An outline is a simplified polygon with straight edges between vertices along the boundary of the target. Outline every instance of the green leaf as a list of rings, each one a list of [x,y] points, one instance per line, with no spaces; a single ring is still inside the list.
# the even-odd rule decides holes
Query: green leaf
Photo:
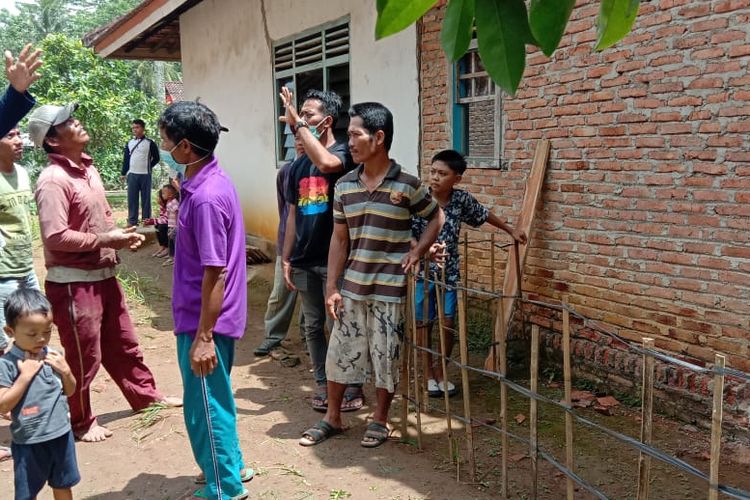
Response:
[[[533,40],[528,23],[527,11],[524,0],[476,0],[476,22],[479,54],[484,65],[493,81],[511,95],[515,94],[525,69],[525,61],[526,57],[525,42]]]
[[[441,42],[444,50],[450,59],[454,62],[464,55],[468,49],[471,41],[474,23],[475,7],[475,0],[450,0],[447,6],[441,32]]]
[[[599,15],[597,22],[597,37],[596,50],[603,50],[613,45],[627,35],[632,28],[639,9],[640,0],[602,0]]]
[[[378,18],[376,24],[376,39],[380,39],[391,35],[401,31],[414,23],[428,11],[436,2],[436,0],[377,0],[376,6],[378,13]]]
[[[576,0],[532,0],[530,5],[529,16],[529,22],[531,31],[545,55],[551,56],[558,46],[562,37],[576,2]]]

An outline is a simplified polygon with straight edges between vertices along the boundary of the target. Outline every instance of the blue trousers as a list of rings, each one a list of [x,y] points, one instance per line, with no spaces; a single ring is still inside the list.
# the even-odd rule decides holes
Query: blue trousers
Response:
[[[214,335],[218,365],[210,375],[203,377],[196,377],[191,370],[189,353],[194,337],[192,333],[177,334],[177,356],[184,386],[183,405],[185,424],[195,460],[204,474],[207,482],[204,491],[206,498],[221,500],[230,500],[244,491],[240,476],[240,472],[244,465],[237,432],[236,407],[232,390],[230,376],[234,355],[235,340],[221,335]],[[222,492],[219,497],[219,484]]]
[[[127,180],[128,219],[128,226],[134,226],[138,224],[139,216],[139,196],[142,210],[142,219],[147,219],[151,218],[151,195],[152,179],[150,174],[141,174],[127,173]]]

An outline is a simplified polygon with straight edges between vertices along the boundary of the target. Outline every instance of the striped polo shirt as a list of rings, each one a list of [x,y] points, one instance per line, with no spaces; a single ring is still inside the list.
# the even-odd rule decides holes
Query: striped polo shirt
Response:
[[[405,299],[407,278],[401,266],[402,259],[410,251],[411,227],[411,216],[418,216],[431,220],[438,212],[439,208],[419,179],[402,171],[398,164],[393,161],[382,183],[371,194],[359,178],[365,166],[361,165],[341,178],[335,186],[333,210],[334,222],[348,225],[349,251],[341,294],[354,300],[375,300],[400,304]]]

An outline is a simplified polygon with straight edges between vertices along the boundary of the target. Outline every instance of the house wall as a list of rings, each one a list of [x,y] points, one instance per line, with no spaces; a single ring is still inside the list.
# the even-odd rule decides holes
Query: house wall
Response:
[[[645,336],[656,338],[656,346],[698,363],[713,362],[715,353],[725,353],[730,366],[750,373],[750,70],[750,0],[668,0],[642,2],[634,31],[615,47],[599,53],[594,51],[596,18],[600,1],[579,0],[559,50],[549,59],[536,49],[528,52],[526,73],[516,96],[503,98],[503,158],[509,171],[468,169],[464,187],[512,223],[517,219],[534,150],[539,138],[551,139],[552,149],[543,194],[543,204],[532,232],[523,288],[531,297],[554,302],[566,295],[571,305],[586,316],[616,327],[624,338],[638,342]],[[422,168],[426,167],[435,151],[452,146],[450,67],[440,47],[439,32],[445,6],[432,9],[421,23]],[[583,327],[575,345],[576,363],[627,384],[640,379],[640,360],[625,356],[613,343]],[[691,394],[706,402],[711,386],[708,380],[669,366],[658,370],[659,382],[672,396]],[[469,254],[470,280],[489,287],[489,251],[474,251]],[[746,427],[750,389],[740,384],[730,388],[727,400]],[[559,332],[559,317],[538,313],[533,320],[552,332]],[[559,345],[559,337],[548,338],[549,346]],[[470,238],[478,238],[481,233],[469,231]]]
[[[275,99],[270,48],[274,41],[350,15],[350,82],[352,102],[375,100],[385,103],[394,114],[396,135],[391,155],[412,172],[417,172],[419,131],[416,31],[414,27],[379,42],[374,39],[376,12],[374,2],[350,2],[346,0],[277,0],[264,2],[266,11],[264,17],[260,0],[205,0],[181,17],[181,41],[186,100],[200,96],[203,102],[216,111],[221,121],[231,131],[221,137],[218,155],[237,186],[244,209],[246,230],[250,233],[275,241],[278,222],[275,185],[276,169],[274,122]]]

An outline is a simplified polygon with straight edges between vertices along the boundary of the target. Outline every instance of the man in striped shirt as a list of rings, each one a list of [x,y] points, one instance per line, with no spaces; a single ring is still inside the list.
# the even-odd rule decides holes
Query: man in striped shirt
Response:
[[[334,195],[334,230],[330,245],[326,291],[328,313],[335,321],[326,358],[329,403],[325,418],[303,434],[300,444],[306,446],[317,444],[342,431],[340,404],[347,384],[362,383],[374,371],[378,407],[361,443],[365,447],[377,447],[388,438],[387,417],[399,376],[399,361],[404,329],[404,305],[406,293],[407,275],[435,240],[443,221],[442,211],[418,179],[402,171],[401,167],[388,156],[393,137],[393,118],[389,110],[379,103],[360,103],[350,108],[349,146],[353,159],[360,167],[342,177],[336,185]],[[412,216],[422,217],[430,221],[416,246],[410,249],[410,221]],[[344,275],[341,291],[338,283],[343,271]]]

